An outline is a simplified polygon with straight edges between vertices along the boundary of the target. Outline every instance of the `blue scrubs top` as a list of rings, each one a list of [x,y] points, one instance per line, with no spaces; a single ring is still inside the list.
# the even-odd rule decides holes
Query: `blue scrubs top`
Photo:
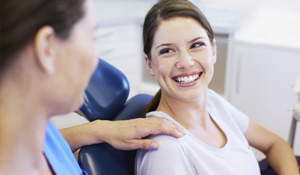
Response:
[[[46,132],[46,136],[44,146],[44,153],[49,163],[53,170],[56,175],[87,175],[87,173],[81,169],[72,152],[67,142],[66,141],[51,121],[49,121]]]

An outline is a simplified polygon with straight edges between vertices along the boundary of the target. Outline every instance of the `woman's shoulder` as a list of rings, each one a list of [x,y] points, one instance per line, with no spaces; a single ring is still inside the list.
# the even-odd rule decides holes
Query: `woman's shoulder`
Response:
[[[138,150],[136,158],[136,171],[138,175],[143,174],[177,174],[185,174],[191,172],[191,163],[189,160],[188,147],[189,143],[188,134],[180,138],[176,138],[170,135],[164,134],[160,134],[156,135],[152,135],[147,138],[154,140],[159,143],[159,148],[156,150],[146,150],[142,149]],[[164,113],[155,113],[164,116]]]
[[[151,139],[153,139],[159,143],[159,148],[156,150],[146,150],[142,149],[138,150],[136,157],[136,169],[137,175],[156,174],[184,174],[191,171],[191,163],[189,159],[189,155],[186,150],[185,146],[182,143],[182,138],[187,137],[185,136],[178,139],[172,136],[163,134],[158,134],[160,135],[151,136]],[[187,173],[190,174],[192,173]]]
[[[159,143],[159,147],[158,151],[161,152],[167,152],[171,151],[178,149],[183,149],[184,146],[183,145],[185,141],[185,137],[188,137],[186,136],[185,136],[181,138],[177,138],[167,134],[159,134],[155,135],[151,135],[147,138],[154,140]],[[146,117],[152,117],[154,116],[159,117],[166,118],[178,124],[180,124],[177,122],[171,117],[167,114],[161,111],[153,111],[146,114]]]
[[[177,138],[167,134],[160,134],[156,135],[152,135],[148,138],[154,140],[159,143],[159,150],[162,151],[168,151],[182,149],[184,148],[184,144],[183,143],[185,139],[184,138],[185,136],[181,138]]]

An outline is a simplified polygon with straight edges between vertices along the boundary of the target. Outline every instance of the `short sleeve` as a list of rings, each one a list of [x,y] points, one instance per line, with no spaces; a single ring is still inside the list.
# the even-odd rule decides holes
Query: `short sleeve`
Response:
[[[153,136],[150,138],[156,140],[159,144],[159,150],[138,150],[136,161],[136,175],[156,175],[160,174],[167,175],[180,175],[187,174],[191,175],[195,174],[191,164],[189,160],[189,157],[183,146],[181,144],[180,139],[167,135],[162,134],[160,135]]]

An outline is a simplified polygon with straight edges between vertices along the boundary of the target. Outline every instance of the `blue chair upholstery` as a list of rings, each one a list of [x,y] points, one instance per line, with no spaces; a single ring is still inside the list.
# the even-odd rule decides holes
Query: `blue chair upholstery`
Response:
[[[144,108],[151,100],[152,96],[144,94],[140,94],[133,97],[126,102],[129,92],[129,84],[125,75],[117,69],[108,63],[100,59],[99,64],[91,79],[87,88],[84,93],[84,103],[80,110],[90,121],[99,119],[104,120],[126,120],[140,117]],[[126,151],[118,150],[106,143],[102,143],[83,147],[82,147],[79,153],[78,160],[80,167],[90,175],[134,175],[134,169],[136,150]]]
[[[112,119],[113,117],[123,106],[127,99],[129,94],[129,83],[125,75],[120,71],[105,61],[101,59],[99,59],[98,67],[96,69],[84,93],[84,101],[83,105],[80,110],[88,119],[88,120],[92,121],[97,119],[108,120]]]

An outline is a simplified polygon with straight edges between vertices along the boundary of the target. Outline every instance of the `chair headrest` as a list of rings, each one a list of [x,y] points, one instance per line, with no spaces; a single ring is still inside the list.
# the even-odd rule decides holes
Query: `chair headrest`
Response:
[[[92,121],[97,119],[106,120],[110,119],[119,111],[126,101],[128,97],[129,93],[129,83],[125,75],[119,70],[105,61],[99,58],[99,63],[97,68],[94,73],[88,85],[88,86],[83,95],[84,97],[84,101],[80,111],[86,116],[88,120]]]

